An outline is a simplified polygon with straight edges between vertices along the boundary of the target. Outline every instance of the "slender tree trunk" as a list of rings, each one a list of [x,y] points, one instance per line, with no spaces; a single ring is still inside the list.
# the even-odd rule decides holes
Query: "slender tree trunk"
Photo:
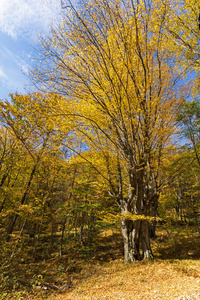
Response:
[[[79,231],[79,247],[81,247],[81,243],[84,245],[85,244],[83,240],[83,223],[81,223]]]
[[[77,223],[78,217],[76,213],[74,223],[74,242],[76,242],[77,238]]]
[[[65,217],[62,225],[62,232],[60,242],[60,257],[64,256],[63,255],[62,247],[63,247],[64,234],[66,225],[67,217]]]
[[[19,237],[16,243],[13,251],[11,255],[10,260],[11,260],[15,253],[15,251],[20,240],[20,239]],[[24,222],[20,231],[20,235],[19,236],[21,237],[27,221],[27,217]]]
[[[8,172],[4,174],[3,175],[0,183],[0,187],[2,187],[4,183],[7,178],[9,173]]]
[[[44,218],[45,212],[45,202],[43,206],[43,211],[40,223],[38,227],[37,237],[36,238],[34,242],[34,246],[32,252],[32,260],[34,260],[34,256],[36,252],[37,246],[40,236],[40,235],[42,228]]]
[[[193,208],[194,218],[195,218],[197,229],[199,235],[200,233],[200,229],[198,217],[198,214],[194,207]]]
[[[0,208],[0,215],[3,209],[7,199],[8,199],[8,195],[6,194]],[[16,182],[19,175],[19,172],[18,172],[16,177],[14,181],[11,186],[13,188]],[[9,186],[9,179],[8,182],[7,186]]]
[[[197,227],[198,233],[199,235],[200,233],[200,228],[199,223],[198,216],[199,215],[195,214],[195,219]]]
[[[0,208],[0,215],[2,211],[6,202],[7,196],[7,194],[4,198]]]
[[[10,239],[10,235],[12,234],[14,226],[16,222],[18,215],[19,214],[15,214],[11,221],[7,231],[7,236],[6,241],[8,242]]]
[[[21,201],[21,205],[24,204],[26,197],[30,188],[31,183],[35,172],[36,170],[36,166],[35,164],[30,175],[28,183],[25,191],[22,197]],[[18,217],[18,213],[16,213],[13,217],[13,218],[8,228],[7,232],[7,236],[6,241],[8,242],[10,239],[10,235],[12,234],[16,221]]]

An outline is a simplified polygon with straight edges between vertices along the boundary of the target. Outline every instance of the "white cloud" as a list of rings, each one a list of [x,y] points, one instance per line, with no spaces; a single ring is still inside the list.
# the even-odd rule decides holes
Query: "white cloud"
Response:
[[[11,51],[7,48],[3,46],[2,49],[0,47],[0,53],[2,57],[3,55],[5,59],[10,61],[20,68],[25,74],[28,70],[28,68],[29,68],[27,63],[23,58]]]
[[[0,68],[0,79],[3,81],[7,80],[8,78],[4,70],[2,69],[4,68]]]
[[[7,0],[0,0],[0,30],[5,33],[14,38],[21,36],[28,38],[33,38],[36,32],[45,32],[48,30],[50,23],[57,18],[61,8],[60,0]]]
[[[13,91],[19,89],[17,88],[21,88],[20,80],[18,74],[15,74],[14,70],[12,70],[6,69],[6,72],[4,68],[0,67],[0,81],[4,87],[6,87]],[[18,75],[16,78],[16,76],[14,75]],[[17,80],[15,79],[17,78]]]
[[[25,82],[25,79],[23,74],[28,74],[28,69],[29,69],[27,61],[23,58],[23,51],[21,54],[20,52],[21,56],[11,51],[7,48],[4,46],[0,46],[0,91],[2,87],[2,86],[6,88],[11,92],[13,92],[17,90],[22,90]]]

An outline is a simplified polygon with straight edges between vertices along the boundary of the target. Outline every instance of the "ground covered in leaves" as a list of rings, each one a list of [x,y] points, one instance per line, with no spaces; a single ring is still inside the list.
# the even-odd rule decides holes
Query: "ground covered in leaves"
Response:
[[[117,260],[113,262],[106,264],[108,265],[96,267],[93,271],[91,266],[91,270],[84,274],[81,281],[76,283],[76,287],[64,295],[60,295],[54,298],[58,300],[79,299],[83,299],[87,300],[92,299],[125,299],[200,299],[200,273],[198,270],[200,266],[199,262],[177,261],[164,261],[166,262],[156,261],[152,263],[145,262],[124,266],[121,260]]]
[[[152,246],[155,257],[155,261],[144,261],[127,264],[123,264],[123,247],[120,232],[112,228],[101,233],[98,241],[91,247],[83,247],[80,249],[75,249],[61,258],[58,255],[48,260],[36,263],[22,264],[18,267],[13,265],[3,272],[8,276],[2,276],[0,286],[2,290],[1,299],[31,299],[68,300],[72,299],[83,300],[117,299],[121,300],[136,299],[174,299],[185,300],[200,299],[200,236],[196,234],[188,234],[184,231],[180,232],[169,232],[159,231],[156,239],[152,241]]]

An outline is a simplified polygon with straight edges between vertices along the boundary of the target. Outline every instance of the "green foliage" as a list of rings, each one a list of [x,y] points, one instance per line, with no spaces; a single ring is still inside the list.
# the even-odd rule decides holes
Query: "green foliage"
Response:
[[[189,139],[191,143],[195,146],[194,143],[196,144],[199,142],[200,124],[200,103],[198,99],[197,99],[190,102],[183,102],[183,103],[180,108],[179,112],[177,116],[177,120],[181,128],[181,134],[185,137]]]
[[[42,282],[43,276],[39,274],[38,276],[38,274],[34,274],[30,283],[33,288],[37,286],[41,286]]]

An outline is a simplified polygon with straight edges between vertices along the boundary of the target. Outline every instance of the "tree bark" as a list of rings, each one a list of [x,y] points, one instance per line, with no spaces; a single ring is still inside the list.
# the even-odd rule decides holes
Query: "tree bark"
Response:
[[[36,170],[36,164],[35,164],[30,175],[28,183],[26,187],[26,189],[22,197],[21,201],[21,205],[23,205],[25,201],[25,200],[30,188],[34,174]],[[18,217],[18,213],[16,213],[13,217],[13,218],[8,228],[7,232],[7,236],[6,241],[9,242],[10,238],[11,233],[12,234],[16,221]]]
[[[142,220],[141,225],[140,231],[141,235],[141,239],[142,255],[143,259],[149,258],[147,259],[153,259],[153,256],[150,244],[150,239],[149,222],[146,220]]]
[[[156,219],[158,207],[158,197],[151,205],[151,216],[155,218],[149,225],[151,226],[149,226],[150,228],[150,237],[152,238],[156,238],[156,227],[157,223]]]
[[[131,220],[130,223],[128,220],[124,219],[122,219],[122,228],[121,226],[123,240],[124,244],[124,261],[125,263],[133,261],[132,259],[131,259],[133,255],[131,255],[129,254],[133,251],[132,250],[130,242],[130,232],[129,228]]]
[[[122,235],[124,243],[124,261],[125,263],[132,262],[137,260],[146,259],[153,259],[153,256],[150,244],[150,236],[149,223],[147,220],[143,220],[139,219],[135,221],[134,222],[130,220],[122,219]],[[140,252],[140,247],[141,245],[142,255]]]

